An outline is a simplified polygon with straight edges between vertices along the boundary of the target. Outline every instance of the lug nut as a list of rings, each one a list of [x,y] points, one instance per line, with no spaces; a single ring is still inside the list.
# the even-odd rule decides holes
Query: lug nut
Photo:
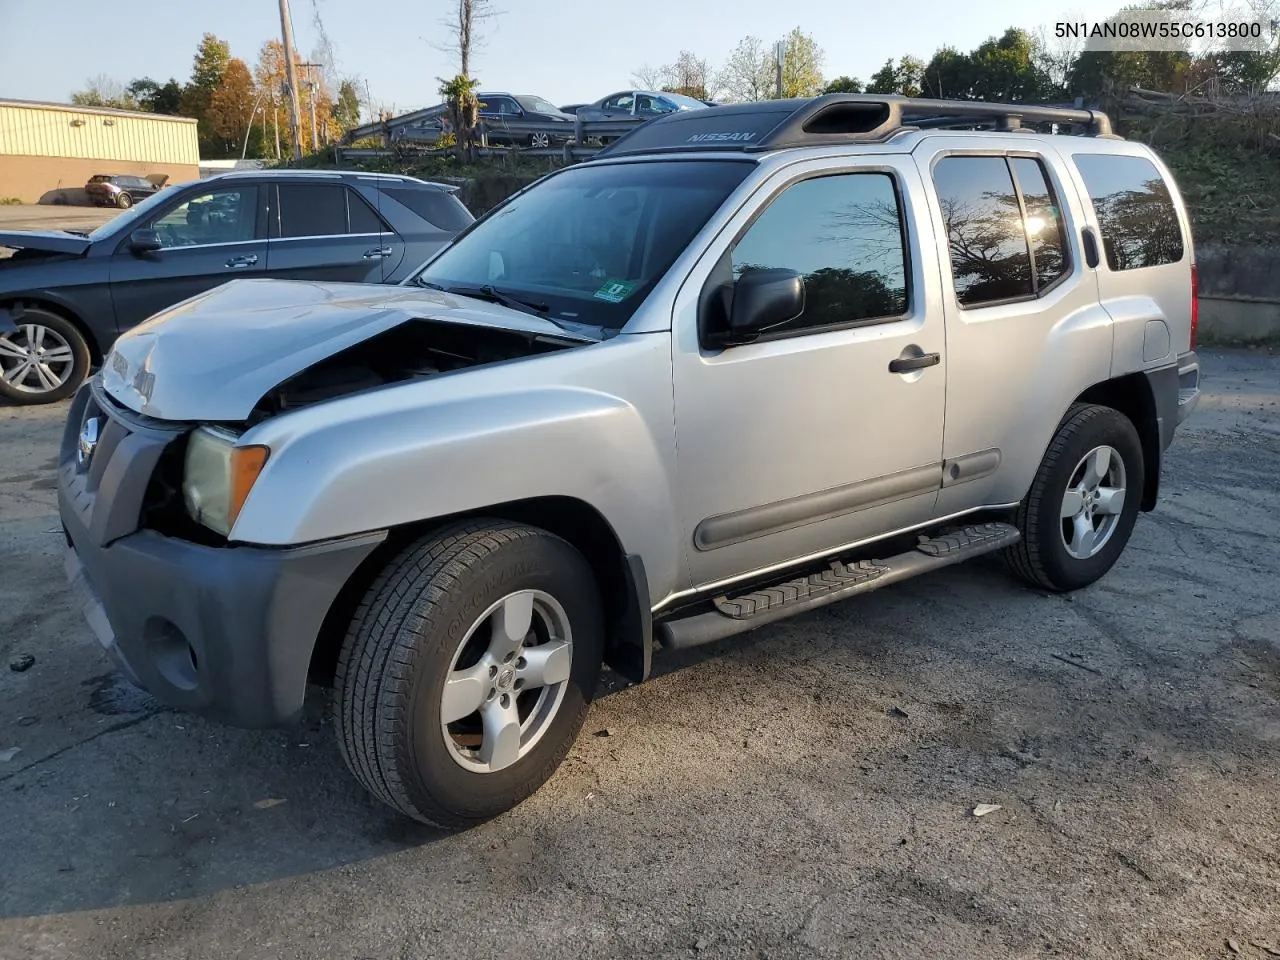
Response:
[[[525,657],[520,657],[516,665],[517,669],[524,669],[527,665],[527,661]]]
[[[491,679],[497,676],[497,667],[491,664],[488,669],[489,676]]]
[[[510,703],[510,696],[507,694],[503,694],[500,701],[501,705],[504,709],[509,707]]]

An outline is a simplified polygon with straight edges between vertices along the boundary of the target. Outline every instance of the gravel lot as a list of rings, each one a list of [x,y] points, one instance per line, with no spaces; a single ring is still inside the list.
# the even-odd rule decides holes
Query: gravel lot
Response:
[[[1098,586],[1066,598],[1025,590],[985,560],[901,585],[672,660],[649,685],[603,691],[569,760],[541,792],[514,812],[464,835],[443,835],[398,819],[360,791],[339,760],[320,690],[299,729],[258,733],[230,730],[161,708],[117,679],[65,595],[51,471],[64,409],[0,409],[0,943],[8,958],[233,958],[824,957],[1231,957],[1267,958],[1280,952],[1280,553],[1280,358],[1258,353],[1204,354],[1209,395],[1173,447],[1158,512],[1142,516],[1123,560]],[[22,653],[36,658],[22,674],[3,666]],[[1002,808],[979,819],[971,811],[985,802]]]

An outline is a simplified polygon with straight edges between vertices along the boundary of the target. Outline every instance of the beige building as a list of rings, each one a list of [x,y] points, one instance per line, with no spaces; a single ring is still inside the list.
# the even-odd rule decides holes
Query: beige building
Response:
[[[111,109],[0,99],[0,202],[12,197],[27,203],[63,201],[83,202],[82,187],[95,174],[146,175],[167,175],[171,184],[199,178],[199,155],[196,119]]]

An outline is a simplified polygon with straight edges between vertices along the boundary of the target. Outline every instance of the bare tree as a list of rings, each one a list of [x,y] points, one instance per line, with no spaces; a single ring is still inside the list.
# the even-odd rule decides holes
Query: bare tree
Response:
[[[656,67],[646,64],[636,69],[631,76],[631,81],[637,88],[653,90],[659,90],[667,84],[668,79],[667,75],[668,67],[662,66]]]
[[[498,16],[501,12],[494,8],[492,0],[454,0],[456,7],[455,14],[441,21],[449,32],[450,39],[448,43],[436,45],[438,49],[457,55],[459,63],[459,75],[470,78],[472,57],[483,44],[483,28],[485,24]]]
[[[738,43],[716,78],[716,93],[729,102],[757,101],[769,98],[775,83],[775,76],[772,52],[766,49],[762,40],[754,36],[747,36]]]

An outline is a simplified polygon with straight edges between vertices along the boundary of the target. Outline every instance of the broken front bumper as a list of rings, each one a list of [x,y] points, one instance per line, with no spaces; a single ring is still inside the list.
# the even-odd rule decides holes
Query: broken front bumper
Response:
[[[88,622],[100,643],[129,679],[166,704],[238,726],[261,727],[287,722],[301,711],[312,651],[329,607],[358,566],[386,536],[382,533],[286,549],[198,544],[139,527],[139,516],[149,482],[164,446],[177,440],[183,432],[129,419],[88,383],[72,402],[58,470],[59,508],[68,544],[64,567]]]

